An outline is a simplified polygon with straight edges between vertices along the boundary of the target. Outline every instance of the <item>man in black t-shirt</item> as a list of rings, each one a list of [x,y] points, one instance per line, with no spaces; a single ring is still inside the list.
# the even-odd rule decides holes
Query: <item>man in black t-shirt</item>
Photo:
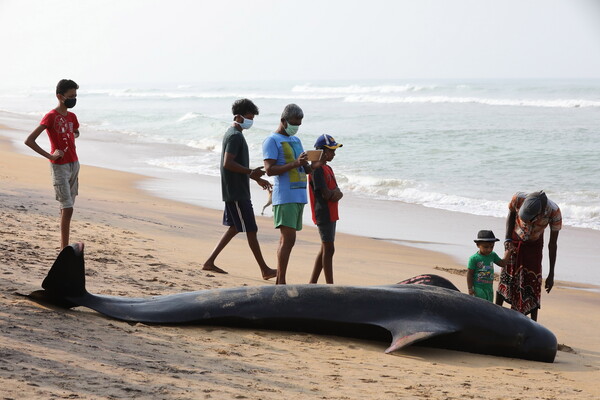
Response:
[[[255,116],[259,114],[258,109],[254,103],[247,99],[239,99],[232,104],[233,122],[225,134],[223,140],[221,159],[221,177],[222,195],[225,206],[223,218],[223,224],[228,227],[210,256],[204,263],[202,269],[208,271],[220,273],[228,273],[215,265],[216,258],[231,240],[240,232],[246,232],[248,243],[260,268],[263,279],[267,280],[276,276],[276,270],[269,268],[263,258],[257,236],[258,229],[251,201],[249,179],[255,180],[264,189],[269,191],[272,187],[271,183],[261,177],[265,174],[262,166],[253,169],[249,168],[249,155],[248,146],[242,131],[251,127]]]

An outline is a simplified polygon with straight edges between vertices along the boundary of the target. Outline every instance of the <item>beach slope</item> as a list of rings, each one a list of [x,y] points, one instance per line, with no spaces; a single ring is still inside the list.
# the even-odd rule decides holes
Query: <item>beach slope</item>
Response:
[[[16,154],[7,139],[0,139],[0,384],[3,399],[40,398],[163,398],[168,399],[228,398],[251,399],[311,398],[334,399],[402,399],[419,398],[442,399],[600,399],[600,343],[598,310],[600,293],[571,289],[562,284],[544,296],[540,322],[554,332],[563,347],[551,364],[413,346],[390,355],[383,353],[388,344],[337,337],[297,333],[198,326],[160,326],[119,322],[84,308],[66,310],[43,306],[17,294],[37,290],[59,251],[58,206],[51,187],[47,160]],[[230,275],[209,274],[199,269],[222,233],[221,212],[151,197],[135,187],[144,177],[83,165],[72,227],[72,241],[85,241],[88,288],[93,293],[134,297],[151,296],[212,288],[273,284],[260,279],[259,270],[243,237],[235,238],[217,261]],[[451,272],[464,269],[446,255],[367,238],[341,234],[336,239],[335,272],[336,284],[390,284],[421,273],[437,273],[453,281],[461,290],[465,289],[465,277]],[[288,269],[289,283],[307,282],[319,244],[318,232],[311,226],[300,232]],[[259,218],[259,238],[267,262],[273,267],[279,237],[269,218]]]

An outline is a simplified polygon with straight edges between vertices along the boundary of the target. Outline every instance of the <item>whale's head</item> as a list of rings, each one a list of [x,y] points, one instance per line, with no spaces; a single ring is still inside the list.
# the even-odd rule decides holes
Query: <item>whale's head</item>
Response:
[[[551,363],[554,361],[558,347],[558,343],[556,337],[551,331],[540,324],[523,315],[523,319],[522,328],[518,335],[518,346],[516,347],[520,353],[521,358]]]

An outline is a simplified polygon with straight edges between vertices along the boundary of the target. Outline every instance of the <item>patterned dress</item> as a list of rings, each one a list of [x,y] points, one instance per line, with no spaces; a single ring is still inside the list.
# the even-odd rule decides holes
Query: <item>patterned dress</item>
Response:
[[[518,213],[528,193],[518,192],[513,197],[509,205],[509,210],[515,214],[515,225],[512,238],[516,251],[512,254],[506,266],[501,273],[497,292],[514,309],[526,315],[532,311],[541,307],[542,262],[543,246],[543,234],[545,229],[549,224],[551,231],[559,231],[562,226],[562,216],[559,207],[549,199],[543,214],[531,223],[526,223],[519,218]]]

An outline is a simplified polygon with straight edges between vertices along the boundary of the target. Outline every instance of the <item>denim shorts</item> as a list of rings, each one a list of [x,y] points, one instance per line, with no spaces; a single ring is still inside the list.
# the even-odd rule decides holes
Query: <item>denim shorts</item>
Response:
[[[61,209],[67,208],[71,208],[74,206],[75,198],[78,194],[78,176],[80,168],[79,161],[65,164],[55,164],[51,163],[51,169],[52,179],[55,191],[56,199],[59,201]]]

